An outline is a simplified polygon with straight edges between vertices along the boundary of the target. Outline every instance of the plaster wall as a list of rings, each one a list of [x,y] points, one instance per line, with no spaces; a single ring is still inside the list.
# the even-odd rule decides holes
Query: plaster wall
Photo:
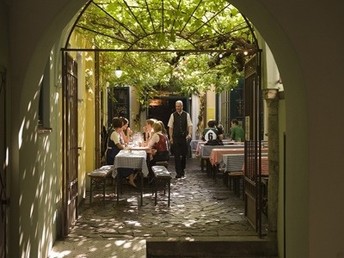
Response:
[[[282,76],[285,89],[287,151],[286,156],[286,229],[287,257],[343,257],[342,237],[344,233],[344,226],[339,223],[344,214],[344,206],[335,201],[339,196],[343,196],[343,173],[344,165],[340,157],[342,152],[344,117],[340,115],[343,105],[342,97],[344,89],[340,86],[343,80],[343,75],[340,71],[344,68],[343,58],[336,50],[340,50],[344,35],[338,32],[344,18],[341,12],[340,4],[335,1],[330,1],[323,4],[314,5],[313,1],[289,1],[279,2],[267,0],[260,0],[246,6],[247,2],[239,1],[232,1],[253,22],[269,45],[273,53]],[[322,191],[324,186],[329,186],[330,190]]]
[[[341,114],[344,107],[342,99],[344,88],[340,86],[343,80],[344,60],[340,53],[343,37],[341,25],[344,21],[341,5],[338,1],[327,1],[326,5],[316,4],[310,0],[298,1],[294,0],[278,2],[270,0],[251,1],[247,0],[233,0],[232,3],[253,22],[269,45],[274,56],[283,80],[286,95],[285,106],[286,117],[285,126],[287,143],[286,160],[286,257],[344,257],[342,241],[344,226],[339,223],[344,216],[344,207],[338,202],[344,194],[343,179],[342,145],[344,138],[344,118]],[[44,233],[39,230],[45,229],[36,212],[39,207],[38,202],[32,202],[37,192],[29,192],[29,188],[36,190],[42,175],[38,169],[37,161],[42,157],[36,156],[43,140],[38,140],[36,130],[38,100],[37,95],[38,82],[50,50],[59,33],[85,1],[52,0],[48,2],[43,0],[15,0],[10,2],[9,23],[10,60],[9,69],[9,80],[11,88],[10,104],[10,131],[9,136],[11,181],[10,188],[11,196],[10,219],[9,257],[42,257],[46,257],[49,244],[41,242],[39,236],[50,233],[51,224]],[[283,241],[279,238],[279,246],[283,245]],[[32,181],[26,180],[30,176]]]
[[[284,90],[282,85],[278,82],[280,78],[280,74],[274,58],[268,45],[261,38],[260,42],[262,50],[262,88],[277,89],[282,92]],[[264,131],[263,140],[267,141],[268,139],[268,119],[266,115],[264,118]],[[267,110],[267,106],[265,100],[264,102],[264,114],[266,114]],[[284,116],[278,116],[285,118],[285,114],[282,115]]]
[[[61,32],[64,27],[80,7],[81,1],[55,1],[51,2],[41,1],[12,1],[9,5],[9,40],[10,44],[9,53],[10,58],[9,71],[9,86],[11,90],[8,100],[11,104],[9,118],[10,130],[7,136],[9,140],[10,160],[9,164],[10,178],[9,190],[11,201],[9,212],[9,219],[8,257],[46,257],[52,245],[56,235],[55,230],[59,215],[56,211],[59,203],[59,196],[54,194],[54,189],[49,188],[50,185],[59,181],[56,173],[57,168],[50,169],[54,162],[61,164],[58,160],[54,160],[55,156],[49,151],[45,156],[40,152],[40,148],[54,147],[49,136],[37,135],[37,116],[39,93],[39,81],[44,69],[49,53],[58,37],[57,31]],[[67,2],[70,10],[65,9]],[[57,116],[60,112],[54,112]]]
[[[211,119],[215,119],[216,101],[216,95],[214,91],[213,90],[209,90],[206,94],[206,118],[204,122],[204,128],[208,127],[207,126],[207,122]]]
[[[79,150],[78,151],[78,173],[79,203],[86,194],[86,190],[89,186],[89,181],[87,175],[87,173],[95,169],[95,160],[94,158],[95,154],[94,149],[95,151],[95,124],[94,113],[87,109],[94,110],[95,105],[94,100],[94,83],[94,79],[92,75],[89,81],[86,78],[87,71],[93,71],[90,73],[94,75],[94,69],[93,65],[94,57],[93,53],[87,52],[69,52],[69,53],[77,63],[78,69],[78,92],[77,90],[78,98],[78,135],[77,133]],[[71,46],[80,46],[87,47],[84,39],[79,34],[73,34],[70,40]],[[65,38],[63,43],[65,44]],[[88,106],[91,105],[91,108]]]

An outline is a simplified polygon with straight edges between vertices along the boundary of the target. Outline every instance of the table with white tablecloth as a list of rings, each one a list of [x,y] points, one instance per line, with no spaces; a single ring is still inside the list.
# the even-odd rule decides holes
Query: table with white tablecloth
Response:
[[[147,154],[145,150],[121,150],[115,157],[113,175],[112,173],[113,178],[116,178],[117,192],[117,203],[119,200],[119,192],[120,194],[119,188],[120,182],[121,180],[119,176],[117,176],[117,169],[120,168],[130,168],[138,170],[141,175],[140,178],[140,200],[141,207],[143,203],[143,177],[147,176],[149,172],[146,160],[147,156]]]
[[[244,144],[232,143],[231,144],[221,145],[205,145],[200,146],[199,154],[198,155],[201,159],[201,170],[204,171],[204,165],[206,165],[206,170],[209,175],[210,175],[212,165],[210,164],[210,160],[209,160],[211,153],[213,149],[227,149],[240,148],[244,148]],[[206,164],[203,163],[205,162]]]
[[[242,144],[231,144],[229,145],[205,145],[201,147],[200,154],[201,158],[210,158],[211,154],[214,148],[215,149],[240,149],[244,150],[244,145]]]
[[[148,169],[146,160],[147,156],[147,152],[144,150],[121,150],[115,157],[114,164],[113,177],[115,178],[117,174],[117,168],[130,168],[137,169],[141,170],[143,175],[146,176],[148,175]]]

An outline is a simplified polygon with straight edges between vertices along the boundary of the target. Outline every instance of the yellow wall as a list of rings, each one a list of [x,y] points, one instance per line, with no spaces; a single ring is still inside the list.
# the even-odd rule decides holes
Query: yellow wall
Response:
[[[95,155],[95,100],[94,96],[95,90],[94,81],[94,54],[91,52],[71,52],[71,53],[78,64],[78,147],[80,147],[79,151],[78,168],[79,194],[80,197],[86,197],[86,190],[89,186],[87,175],[87,173],[95,169],[96,162]],[[90,47],[79,34],[73,34],[70,41],[71,43],[71,47]],[[81,201],[82,198],[78,199]]]
[[[206,95],[206,111],[205,128],[207,127],[207,121],[211,119],[215,119],[216,117],[216,94],[214,90],[209,90]]]

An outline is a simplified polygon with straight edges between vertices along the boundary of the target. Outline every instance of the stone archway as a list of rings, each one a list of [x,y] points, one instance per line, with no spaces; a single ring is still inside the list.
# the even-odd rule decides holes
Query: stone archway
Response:
[[[17,53],[13,51],[13,60],[11,68],[11,83],[13,87],[12,95],[13,101],[11,109],[14,114],[19,114],[13,117],[10,124],[13,129],[13,136],[17,134],[22,126],[23,121],[31,120],[34,121],[34,114],[35,110],[28,110],[28,106],[34,98],[36,91],[36,87],[40,72],[44,66],[42,59],[48,55],[54,40],[54,35],[56,31],[61,31],[83,3],[79,3],[66,1],[62,1],[54,6],[37,6],[43,15],[38,17],[34,17],[33,21],[40,21],[36,27],[25,31],[13,31],[11,38],[15,43],[13,49],[21,49],[17,46],[22,42],[27,42],[27,48]],[[285,88],[288,90],[287,99],[293,99],[293,105],[288,105],[286,114],[288,121],[298,121],[302,131],[293,128],[289,128],[287,140],[288,147],[289,159],[294,158],[297,162],[291,162],[287,170],[295,171],[306,170],[307,166],[305,155],[308,153],[306,147],[302,147],[303,152],[296,147],[292,142],[296,141],[302,146],[307,146],[306,128],[307,118],[305,103],[304,83],[299,72],[299,61],[297,60],[291,44],[282,30],[275,24],[276,18],[272,14],[268,12],[268,7],[249,1],[233,1],[233,3],[249,17],[264,36],[271,48],[276,58],[280,70],[284,75]],[[14,158],[11,162],[11,167],[14,171],[18,171],[22,172],[26,167],[34,167],[36,160],[25,152],[18,150],[17,146],[29,146],[31,143],[29,139],[24,137],[20,145],[18,138],[13,137],[14,141],[11,144]],[[297,211],[303,215],[301,220],[293,223],[295,227],[304,228],[305,218],[307,213],[306,206]],[[11,216],[19,221],[18,217],[25,209],[14,206],[11,212]],[[25,15],[18,17],[17,24],[27,24],[32,17]],[[11,188],[11,197],[18,198],[22,190]],[[14,6],[18,13],[26,7],[26,3],[18,3],[19,6]],[[24,135],[29,135],[35,132],[35,128],[30,127],[25,129]],[[301,201],[298,203],[288,203],[289,207],[297,207],[301,206]],[[298,182],[299,189],[307,185],[306,181]],[[17,223],[10,225],[15,233],[17,227]],[[295,158],[292,153],[295,149],[295,153],[304,153]],[[279,47],[282,41],[284,45],[283,51]],[[14,174],[11,178],[15,180],[19,175]],[[31,38],[31,33],[35,30],[38,32],[32,33],[36,36]],[[17,74],[25,75],[17,79]],[[305,247],[300,246],[302,251]],[[27,1],[32,5],[32,1]],[[20,252],[11,250],[15,253]]]

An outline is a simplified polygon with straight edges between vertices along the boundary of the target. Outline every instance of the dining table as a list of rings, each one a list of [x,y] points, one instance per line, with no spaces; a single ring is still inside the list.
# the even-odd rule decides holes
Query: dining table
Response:
[[[223,163],[223,155],[226,154],[244,154],[244,147],[242,146],[238,146],[235,148],[216,148],[212,149],[212,150],[209,157],[210,164],[213,166],[219,165]]]
[[[209,158],[212,150],[216,148],[226,149],[237,148],[244,148],[244,143],[231,142],[227,142],[222,145],[210,145],[204,144],[199,146],[198,156],[199,156],[202,158]]]
[[[121,180],[117,170],[119,168],[131,168],[137,170],[140,175],[140,184],[139,188],[140,192],[140,202],[142,207],[143,201],[143,177],[147,177],[149,172],[146,160],[147,158],[147,154],[146,150],[142,149],[137,150],[129,149],[123,149],[125,150],[120,150],[120,152],[115,156],[114,165],[114,169],[112,173],[112,178],[116,179],[117,189],[117,203],[119,200],[119,185]]]
[[[207,171],[210,176],[210,173],[215,180],[220,167],[223,165],[223,156],[227,154],[240,154],[244,155],[244,147],[243,145],[239,145],[234,148],[216,148],[212,149],[212,150],[209,157],[210,169],[210,171]]]
[[[206,167],[206,171],[209,176],[211,173],[212,165],[210,162],[210,156],[213,149],[227,149],[240,148],[244,148],[244,144],[231,142],[223,145],[204,145],[200,147],[200,150],[198,156],[201,160],[201,171],[204,171],[204,167]]]

